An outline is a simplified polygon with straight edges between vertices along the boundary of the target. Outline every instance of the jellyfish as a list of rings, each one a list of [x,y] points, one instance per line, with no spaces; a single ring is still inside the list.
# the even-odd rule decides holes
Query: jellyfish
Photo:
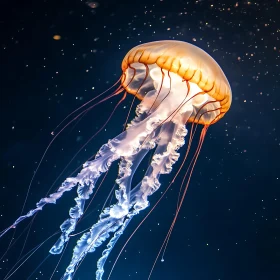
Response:
[[[187,124],[198,126],[203,125],[196,151],[191,162],[193,169],[209,126],[220,120],[230,108],[232,97],[230,85],[221,68],[211,56],[198,47],[185,42],[172,40],[145,43],[132,48],[125,56],[121,64],[122,71],[119,88],[132,95],[141,102],[136,107],[136,115],[123,132],[102,146],[97,153],[94,159],[86,162],[76,176],[66,178],[57,191],[41,199],[31,211],[21,216],[9,227],[1,233],[0,237],[4,235],[9,229],[14,228],[22,221],[40,211],[47,204],[54,204],[66,192],[76,188],[77,194],[74,205],[69,212],[69,217],[60,226],[61,234],[57,241],[50,250],[50,254],[60,254],[74,231],[79,220],[83,215],[86,203],[94,191],[95,186],[101,175],[108,171],[114,161],[119,161],[119,169],[116,181],[118,188],[115,192],[116,203],[104,209],[97,220],[88,231],[83,234],[74,248],[72,258],[61,279],[68,280],[72,279],[78,266],[87,254],[93,252],[106,241],[107,245],[97,263],[96,280],[101,280],[104,272],[104,266],[107,259],[114,246],[132,219],[141,211],[149,207],[149,197],[161,187],[160,176],[171,172],[173,166],[179,158],[179,150],[184,144],[188,133]],[[141,181],[133,186],[132,180],[141,162],[152,149],[153,151],[152,159]],[[189,144],[193,139],[193,131],[189,136]]]

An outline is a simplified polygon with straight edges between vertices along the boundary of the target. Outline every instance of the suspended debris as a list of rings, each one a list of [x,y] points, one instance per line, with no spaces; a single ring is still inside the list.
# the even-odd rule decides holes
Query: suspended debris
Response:
[[[53,38],[55,40],[60,40],[61,38],[61,36],[59,35],[54,35]]]

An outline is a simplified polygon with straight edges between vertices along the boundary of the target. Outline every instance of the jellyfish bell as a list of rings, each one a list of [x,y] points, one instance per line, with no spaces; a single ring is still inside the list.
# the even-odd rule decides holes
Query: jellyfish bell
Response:
[[[60,254],[74,231],[85,210],[85,204],[92,194],[98,180],[103,173],[107,172],[114,161],[119,160],[119,172],[116,181],[118,188],[115,193],[116,203],[104,209],[100,215],[98,220],[78,241],[74,249],[72,259],[64,274],[63,279],[72,279],[79,265],[87,254],[94,251],[108,239],[107,245],[97,263],[96,279],[101,280],[103,275],[105,262],[117,241],[133,217],[149,206],[149,197],[160,188],[160,176],[171,172],[173,165],[179,158],[178,149],[184,145],[186,136],[188,132],[186,125],[191,123],[188,148],[183,163],[188,155],[190,145],[193,141],[193,125],[203,125],[197,148],[184,177],[189,176],[186,185],[183,189],[172,225],[168,234],[169,238],[181,207],[196,162],[199,154],[208,128],[223,117],[230,107],[232,98],[230,85],[221,68],[211,56],[196,46],[180,41],[158,41],[140,45],[130,50],[123,59],[121,67],[123,72],[120,81],[120,85],[112,96],[124,91],[141,100],[136,109],[136,116],[127,126],[126,130],[102,146],[99,150],[94,160],[87,161],[80,172],[74,177],[69,177],[64,181],[56,192],[40,200],[33,209],[26,214],[21,216],[8,228],[0,233],[0,237],[13,227],[17,226],[23,220],[34,215],[47,204],[54,203],[67,191],[77,188],[76,205],[69,210],[69,218],[61,224],[61,235],[50,251],[51,254]],[[138,184],[134,185],[132,179],[142,161],[151,150],[153,150],[152,160],[146,171],[143,178]],[[181,165],[173,181],[182,167]]]
[[[142,100],[149,91],[155,89],[162,81],[162,86],[168,88],[170,87],[171,91],[176,91],[176,87],[181,87],[185,94],[188,92],[189,97],[193,97],[192,103],[195,109],[190,117],[189,121],[209,125],[214,123],[223,117],[230,107],[232,98],[230,85],[225,75],[220,67],[217,63],[211,56],[201,49],[191,44],[180,41],[166,40],[168,41],[159,41],[143,44],[135,47],[128,52],[122,62],[122,69],[124,74],[122,78],[122,85],[127,91]],[[208,101],[217,101],[215,102],[210,102],[203,107],[201,118],[194,118],[197,108]],[[183,87],[189,86],[188,91]],[[204,113],[208,111],[212,113]]]

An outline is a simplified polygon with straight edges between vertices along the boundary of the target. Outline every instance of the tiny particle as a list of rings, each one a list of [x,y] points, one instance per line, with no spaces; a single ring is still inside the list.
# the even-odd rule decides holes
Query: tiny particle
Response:
[[[93,9],[97,8],[99,5],[99,3],[97,2],[90,1],[86,2],[87,6]]]
[[[61,36],[59,35],[55,35],[54,34],[53,39],[57,41],[61,39]]]

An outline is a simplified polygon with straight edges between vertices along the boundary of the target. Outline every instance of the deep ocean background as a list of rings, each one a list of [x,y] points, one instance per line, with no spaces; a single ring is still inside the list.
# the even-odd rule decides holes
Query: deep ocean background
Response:
[[[197,164],[181,211],[168,246],[163,263],[159,260],[150,279],[199,280],[272,280],[280,279],[280,178],[279,158],[280,136],[280,84],[280,0],[260,1],[188,1],[178,0],[106,1],[90,2],[74,0],[62,1],[12,1],[1,5],[0,16],[0,72],[1,119],[0,150],[1,169],[0,192],[0,230],[6,228],[20,215],[30,180],[46,147],[53,138],[51,132],[69,113],[112,85],[121,75],[120,64],[127,51],[139,44],[151,41],[173,39],[192,43],[208,52],[219,64],[224,71],[232,87],[233,97],[232,107],[223,119],[210,128]],[[182,174],[158,206],[136,233],[121,256],[111,276],[111,280],[140,280],[147,279],[153,263],[172,221],[175,211]],[[91,111],[80,121],[69,127],[61,134],[49,149],[33,182],[25,208],[25,212],[34,207],[36,202],[45,195],[50,187],[73,156],[94,133],[104,124],[120,97],[116,97]],[[74,205],[75,190],[64,195],[56,205],[47,206],[37,215],[26,240],[29,221],[24,222],[18,226],[10,250],[6,251],[13,235],[13,229],[0,240],[0,257],[6,252],[0,264],[0,278],[2,280],[19,258],[54,233],[68,216],[69,208]],[[121,132],[133,96],[129,96],[119,107],[105,129],[79,153],[55,184],[55,188],[81,164],[97,152],[100,146]],[[48,251],[59,235],[50,239],[8,279],[50,279],[60,256],[51,256],[32,276],[28,278],[41,261],[48,255]],[[117,176],[116,162],[88,210],[90,214],[78,225],[77,233],[94,224]],[[96,252],[87,256],[75,275],[75,279],[95,279],[96,262],[102,251],[100,247]],[[124,243],[148,211],[135,217],[113,251],[105,267],[104,279],[106,279],[114,261]],[[72,238],[52,279],[60,279],[71,257],[73,248],[80,235]],[[150,198],[152,206],[172,179],[174,173],[161,176],[162,188]],[[61,40],[53,40],[54,35],[61,35]],[[141,170],[147,167],[145,161]]]

